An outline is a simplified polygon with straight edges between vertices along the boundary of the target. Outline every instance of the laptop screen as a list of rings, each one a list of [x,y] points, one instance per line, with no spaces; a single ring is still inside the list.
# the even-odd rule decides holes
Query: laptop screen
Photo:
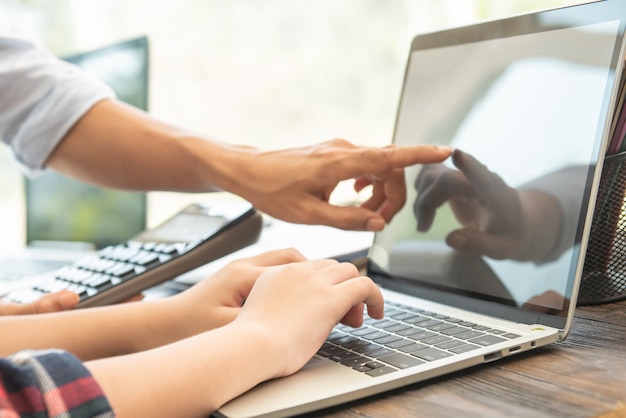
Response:
[[[51,171],[48,171],[34,179],[26,179],[26,238],[28,244],[57,242],[66,243],[84,243],[99,248],[123,242],[146,228],[146,193],[120,191],[95,187],[72,179]],[[148,41],[145,36],[110,45],[96,50],[65,58],[65,60],[77,65],[101,79],[114,90],[118,99],[146,111],[148,104]]]
[[[456,300],[464,307],[488,306],[487,310],[529,312],[528,321],[537,321],[537,312],[565,318],[581,263],[586,222],[599,156],[603,155],[614,100],[616,72],[622,61],[623,21],[606,17],[611,5],[605,5],[598,16],[579,17],[567,8],[495,22],[417,36],[412,43],[394,134],[395,145],[427,143],[450,145],[455,148],[454,157],[443,163],[407,168],[407,204],[384,231],[376,235],[370,255],[370,269],[390,284],[420,296],[428,295],[448,302]]]

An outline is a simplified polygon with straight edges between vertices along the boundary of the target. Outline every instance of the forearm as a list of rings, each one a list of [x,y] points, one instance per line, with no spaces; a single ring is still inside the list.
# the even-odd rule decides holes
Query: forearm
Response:
[[[2,334],[11,338],[0,338],[0,355],[6,356],[23,349],[41,349],[54,348],[63,349],[72,353],[83,360],[87,360],[130,353],[155,347],[183,338],[198,330],[193,329],[181,318],[182,312],[172,302],[162,301],[129,303],[99,308],[84,309],[40,315],[29,315],[0,317],[0,329]]]
[[[562,211],[558,201],[551,195],[539,190],[521,190],[520,195],[522,203],[522,210],[526,219],[526,226],[529,239],[525,247],[525,251],[522,259],[527,260],[531,260],[537,263],[545,261],[547,256],[553,252],[558,243],[561,234],[562,216]]]
[[[261,326],[233,324],[160,348],[142,353],[90,362],[85,364],[100,384],[119,417],[154,416],[166,416],[205,417],[224,403],[261,382],[276,376],[280,373],[277,369],[276,353]]]
[[[158,121],[141,111],[111,100],[103,100],[95,105],[77,122],[47,159],[47,167],[96,185],[127,190],[193,192],[227,191],[248,200],[259,210],[288,222],[326,225],[346,229],[369,230],[373,231],[382,229],[402,206],[405,198],[404,167],[420,163],[440,162],[450,156],[451,148],[424,145],[376,148],[357,146],[345,140],[337,139],[311,146],[271,151],[262,151],[253,147],[232,145],[209,139]],[[372,197],[359,207],[351,206],[339,207],[328,202],[339,182],[353,179],[360,189],[372,184]]]
[[[248,147],[231,145],[207,139],[151,118],[148,114],[119,102],[103,100],[91,108],[73,127],[48,159],[47,166],[55,170],[97,185],[130,190],[154,190],[188,192],[204,192],[230,189],[242,166],[251,164],[246,156],[252,157],[254,150]]]

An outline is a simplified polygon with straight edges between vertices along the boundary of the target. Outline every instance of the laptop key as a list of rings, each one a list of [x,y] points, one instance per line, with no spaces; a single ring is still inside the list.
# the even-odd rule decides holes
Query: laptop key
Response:
[[[441,331],[441,334],[451,336],[462,333],[468,331],[468,329],[463,327],[455,326],[454,327],[446,329]]]
[[[434,345],[440,343],[450,340],[451,338],[446,336],[440,335],[435,335],[435,336],[427,338],[420,340],[422,343],[430,345]]]
[[[419,326],[423,328],[429,328],[433,326],[438,325],[442,323],[442,321],[433,319],[429,319],[429,320],[419,323]]]
[[[365,357],[361,356],[357,356],[355,357],[351,357],[340,362],[341,364],[354,368],[363,365],[371,360]]]
[[[390,320],[381,320],[378,322],[374,322],[369,325],[371,325],[377,328],[384,329],[398,324],[398,322]]]
[[[345,345],[358,340],[359,339],[355,337],[350,335],[346,335],[346,336],[341,337],[334,340],[333,341],[334,344],[341,345]]]
[[[475,329],[473,330],[480,331],[485,331],[489,332],[492,330],[488,327],[483,325],[477,325],[471,328]]]
[[[399,323],[401,324],[392,325],[394,326],[385,327],[384,330],[388,332],[396,333],[403,330],[413,328],[410,326],[411,325]]]
[[[334,330],[336,331],[332,331],[327,338],[327,341],[332,341],[336,339],[340,338],[346,335],[347,334]]]
[[[406,319],[411,318],[415,316],[415,314],[411,312],[403,312],[391,316],[393,319],[402,321]]]
[[[450,339],[450,340],[435,344],[435,347],[443,349],[449,349],[461,345],[465,344],[463,341],[454,339]]]
[[[377,332],[365,335],[362,338],[369,340],[374,340],[385,337],[391,335],[388,333],[380,331]]]
[[[332,355],[332,351],[335,347],[330,344],[325,342],[322,346],[318,351],[317,354],[324,357],[329,357]]]
[[[424,332],[422,329],[414,327],[410,327],[412,328],[407,328],[407,329],[396,332],[397,335],[406,337],[411,335],[415,335],[415,334]]]
[[[412,343],[412,344],[400,347],[399,350],[406,353],[409,353],[427,348],[428,348],[428,346],[424,344],[418,343]]]
[[[317,352],[321,355],[323,355],[327,357],[330,357],[336,354],[339,355],[348,351],[341,347],[337,346],[333,346],[329,345],[330,346],[323,347]]]
[[[376,358],[387,355],[393,353],[394,353],[394,351],[390,349],[382,347],[382,348],[364,353],[365,354],[371,357]]]
[[[368,372],[373,370],[365,365],[356,365],[358,366],[354,366],[353,369],[360,372]]]
[[[366,327],[362,327],[352,332],[352,335],[358,336],[362,336],[376,332],[378,332],[378,330],[374,328]]]
[[[367,367],[371,369],[381,368],[386,366],[386,364],[378,361],[371,361],[364,364]]]
[[[436,333],[428,331],[423,331],[407,336],[410,338],[418,341],[427,338],[437,335]]]
[[[380,376],[391,373],[396,371],[398,370],[391,367],[380,367],[366,372],[367,375],[374,377]]]
[[[429,321],[431,319],[429,318],[424,316],[418,315],[416,315],[414,316],[406,319],[402,322],[405,322],[409,324],[415,324],[419,325],[423,322]]]
[[[453,353],[458,354],[459,354],[470,351],[481,347],[473,344],[465,344],[463,345],[451,348],[447,350]]]
[[[437,332],[440,332],[451,328],[455,328],[456,326],[452,324],[446,323],[443,323],[428,327],[429,330]]]
[[[474,338],[481,337],[479,336],[485,335],[485,333],[477,331],[469,331],[455,335],[456,338],[467,340]]]
[[[359,355],[353,352],[346,351],[342,353],[335,353],[329,357],[328,358],[332,360],[340,363],[349,359],[354,358],[359,356]]]
[[[356,340],[346,344],[343,344],[343,347],[350,349],[354,349],[358,347],[363,346],[369,345],[372,343],[370,342],[365,340],[359,339]]]
[[[405,346],[415,344],[413,341],[405,339],[399,339],[399,340],[386,344],[387,348],[399,349]]]
[[[445,351],[434,348],[427,348],[422,350],[411,353],[411,355],[427,361],[434,361],[448,357],[454,355]]]
[[[376,344],[371,343],[369,344],[353,348],[353,351],[367,355],[369,355],[369,352],[375,351],[381,348],[383,348],[382,347]]]
[[[390,334],[390,335],[385,336],[374,340],[374,342],[375,342],[382,345],[386,345],[393,342],[402,339],[399,336]]]
[[[425,362],[414,357],[398,353],[394,353],[389,355],[377,358],[378,360],[389,364],[400,369],[403,369],[425,363]]]
[[[475,338],[468,340],[468,342],[478,344],[482,346],[486,346],[495,344],[504,341],[506,341],[506,339],[497,336],[491,335],[483,335],[483,336],[476,338]]]

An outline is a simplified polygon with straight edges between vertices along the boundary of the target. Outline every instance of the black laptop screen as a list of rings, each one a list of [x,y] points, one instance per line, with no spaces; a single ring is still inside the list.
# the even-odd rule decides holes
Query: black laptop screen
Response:
[[[577,272],[581,268],[579,259],[596,167],[608,130],[624,27],[623,20],[603,18],[611,5],[606,4],[601,15],[581,17],[568,8],[415,37],[407,68],[394,134],[395,145],[426,143],[453,145],[455,156],[444,163],[407,168],[408,202],[384,232],[377,234],[370,255],[372,269],[392,282],[399,282],[419,295],[427,290],[474,300],[488,300],[497,304],[565,317]]]

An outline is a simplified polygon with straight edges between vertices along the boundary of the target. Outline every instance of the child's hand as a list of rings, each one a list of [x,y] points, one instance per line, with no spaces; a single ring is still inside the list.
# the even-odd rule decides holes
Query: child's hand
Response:
[[[215,273],[184,292],[171,298],[175,303],[179,304],[190,324],[193,324],[197,328],[190,332],[196,333],[220,327],[234,320],[237,316],[243,304],[259,276],[268,267],[283,265],[289,263],[306,261],[305,257],[294,249],[286,249],[267,252],[253,257],[233,261]]]
[[[382,293],[371,279],[361,276],[355,266],[349,263],[339,263],[333,260],[317,260],[293,263],[267,268],[262,272],[248,296],[244,306],[233,325],[242,325],[252,327],[268,338],[262,342],[274,348],[270,351],[275,352],[277,377],[292,374],[301,368],[319,349],[335,325],[339,322],[355,327],[361,326],[363,321],[363,306],[367,305],[368,313],[374,318],[383,318],[384,304]]]

